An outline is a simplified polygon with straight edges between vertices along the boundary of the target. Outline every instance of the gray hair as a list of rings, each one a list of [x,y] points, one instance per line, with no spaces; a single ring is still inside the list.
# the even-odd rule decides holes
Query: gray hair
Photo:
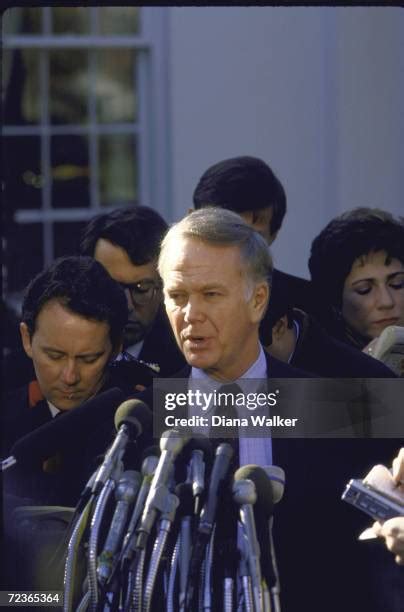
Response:
[[[205,243],[217,246],[235,246],[239,248],[242,260],[245,265],[245,275],[247,281],[255,283],[264,281],[271,285],[273,266],[272,259],[266,242],[263,237],[250,226],[237,214],[231,211],[216,207],[206,207],[192,212],[177,223],[171,226],[162,243],[158,265],[159,275],[164,279],[164,267],[168,250],[180,237],[197,239]]]

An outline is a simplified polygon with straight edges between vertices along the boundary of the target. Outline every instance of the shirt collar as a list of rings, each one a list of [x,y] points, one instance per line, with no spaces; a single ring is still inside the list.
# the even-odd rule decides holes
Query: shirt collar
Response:
[[[138,357],[143,347],[144,341],[145,340],[142,340],[137,343],[128,347],[121,353],[117,356],[116,361],[120,361],[120,360],[124,359],[124,353],[126,353],[130,355],[135,358],[139,358]]]
[[[52,418],[53,418],[58,415],[61,411],[54,406],[51,402],[47,401],[48,406],[51,413]]]
[[[260,351],[257,359],[243,375],[236,381],[241,387],[248,386],[247,382],[249,379],[260,380],[266,379],[268,375],[267,361],[265,355],[262,345],[260,343]],[[198,381],[212,390],[220,388],[224,383],[216,380],[212,378],[201,369],[192,367],[190,377],[194,381]],[[243,385],[243,381],[245,381],[246,385]],[[233,381],[228,381],[229,383]]]

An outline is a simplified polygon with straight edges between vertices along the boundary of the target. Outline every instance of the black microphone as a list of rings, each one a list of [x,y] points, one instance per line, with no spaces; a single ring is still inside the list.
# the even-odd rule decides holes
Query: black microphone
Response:
[[[41,465],[43,461],[59,452],[70,449],[78,435],[85,437],[92,433],[96,424],[105,419],[112,418],[118,405],[126,398],[120,388],[112,388],[92,398],[78,407],[64,413],[19,439],[12,447],[10,456],[1,462],[2,471],[17,463],[23,466]]]
[[[92,492],[97,493],[102,487],[110,476],[119,459],[121,459],[129,441],[139,437],[143,432],[151,427],[152,419],[152,414],[150,408],[141,400],[134,398],[123,402],[116,411],[114,420],[117,434],[112,444],[108,450],[100,467],[97,472],[97,475],[94,481]]]
[[[196,584],[198,579],[200,568],[206,548],[212,532],[219,498],[223,488],[234,452],[232,446],[227,443],[221,443],[217,448],[213,465],[206,502],[202,510],[197,532],[197,538],[192,553],[189,572],[186,599],[185,610],[191,610],[194,597]],[[207,572],[211,568],[206,568]]]
[[[179,609],[183,610],[185,603],[186,588],[192,544],[192,529],[193,507],[193,493],[191,483],[181,483],[176,486],[175,492],[179,500],[179,504],[177,516],[180,522],[179,531],[180,550],[179,557]]]
[[[257,498],[254,509],[258,542],[265,543],[261,548],[261,560],[262,572],[268,587],[272,587],[277,583],[276,568],[276,562],[272,548],[272,542],[269,523],[274,511],[274,506],[282,497],[284,489],[285,477],[283,469],[277,466],[270,466],[262,467],[255,465],[245,465],[237,470],[238,478],[250,480],[254,482],[256,488]]]

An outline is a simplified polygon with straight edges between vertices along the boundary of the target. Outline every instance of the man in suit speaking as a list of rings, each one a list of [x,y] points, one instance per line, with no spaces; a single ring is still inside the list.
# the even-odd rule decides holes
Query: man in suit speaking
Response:
[[[264,239],[233,212],[217,208],[204,208],[192,213],[170,228],[162,244],[158,267],[164,286],[164,299],[168,317],[178,344],[192,370],[191,375],[204,375],[223,384],[242,378],[267,378],[270,368],[272,377],[296,377],[297,371],[280,362],[265,355],[259,340],[258,330],[260,322],[265,313],[269,298],[272,261]]]

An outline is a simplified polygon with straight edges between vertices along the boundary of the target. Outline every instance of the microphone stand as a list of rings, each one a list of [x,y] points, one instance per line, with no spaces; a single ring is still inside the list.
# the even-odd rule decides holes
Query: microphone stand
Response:
[[[167,498],[165,511],[161,515],[158,534],[152,552],[149,569],[147,576],[145,588],[143,610],[145,612],[150,612],[151,601],[158,570],[169,532],[171,528],[179,502],[178,497],[174,494],[170,493]]]
[[[89,607],[91,612],[96,612],[99,600],[97,572],[97,554],[99,533],[103,516],[106,506],[115,487],[116,481],[119,477],[123,469],[123,464],[120,462],[115,468],[115,473],[107,481],[103,487],[97,501],[91,523],[91,528],[89,541],[88,560],[88,578],[90,597],[90,605]]]
[[[211,571],[213,560],[213,555],[215,536],[216,528],[216,524],[214,524],[212,530],[209,542],[207,546],[205,555],[204,564],[204,576],[203,587],[202,608],[204,612],[210,612],[212,605],[212,600],[211,595],[212,589],[211,578],[212,580]]]
[[[273,536],[273,517],[271,517],[269,523],[269,533],[271,549],[271,553],[272,563],[276,579],[275,585],[271,588],[271,592],[274,605],[274,612],[281,612],[280,595],[280,584],[279,575],[275,551]]]
[[[65,563],[64,580],[64,597],[63,612],[73,612],[73,606],[74,584],[76,566],[77,562],[78,550],[88,522],[93,500],[91,498],[87,503],[77,521],[75,525],[68,544],[67,554]]]

